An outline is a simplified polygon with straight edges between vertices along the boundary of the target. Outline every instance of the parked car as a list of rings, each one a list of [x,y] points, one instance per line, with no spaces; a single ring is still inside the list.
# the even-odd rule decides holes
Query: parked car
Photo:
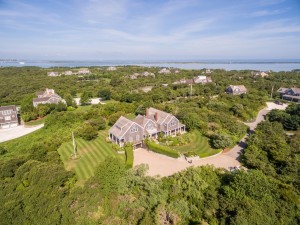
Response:
[[[277,100],[273,103],[280,105],[284,105],[283,104],[281,101]]]

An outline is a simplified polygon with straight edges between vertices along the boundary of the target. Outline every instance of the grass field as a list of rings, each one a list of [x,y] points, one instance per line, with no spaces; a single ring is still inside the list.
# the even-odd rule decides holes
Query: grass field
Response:
[[[201,158],[204,157],[210,156],[216,154],[222,150],[220,150],[212,149],[210,146],[208,140],[209,142],[208,138],[204,137],[199,131],[193,131],[192,133],[191,131],[192,138],[191,142],[189,144],[181,146],[178,146],[172,147],[182,153],[189,152],[194,152],[198,154]]]
[[[111,156],[112,157],[119,157],[124,161],[126,156],[118,154],[111,148],[111,144],[106,142],[107,131],[101,131],[96,139],[91,141],[86,141],[82,139],[76,139],[77,149],[77,159],[72,159],[71,157],[73,153],[73,147],[72,142],[69,142],[62,144],[58,151],[63,162],[67,170],[73,170],[76,174],[79,181],[85,180],[94,175],[95,170],[99,163],[103,161],[107,157]]]
[[[25,126],[34,126],[42,124],[45,122],[46,117],[41,118],[36,120],[34,120],[27,122],[25,122]]]

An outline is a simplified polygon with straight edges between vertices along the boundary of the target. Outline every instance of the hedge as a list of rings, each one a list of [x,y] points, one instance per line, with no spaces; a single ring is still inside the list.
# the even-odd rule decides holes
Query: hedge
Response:
[[[127,145],[123,148],[125,149],[126,159],[126,168],[132,168],[133,166],[133,161],[134,157],[133,152],[133,146],[131,145]]]
[[[180,154],[176,151],[166,146],[163,146],[158,144],[154,142],[149,141],[145,141],[146,144],[149,149],[157,153],[159,153],[173,158],[177,158],[180,157]]]

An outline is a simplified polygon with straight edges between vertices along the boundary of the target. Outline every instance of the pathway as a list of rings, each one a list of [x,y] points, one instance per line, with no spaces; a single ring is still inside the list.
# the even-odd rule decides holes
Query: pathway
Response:
[[[178,159],[174,159],[163,155],[152,152],[146,150],[141,148],[134,151],[134,166],[141,164],[149,164],[149,169],[147,174],[150,176],[160,175],[161,176],[169,176],[173,174],[183,170],[191,166],[213,165],[218,168],[224,168],[229,170],[235,167],[241,166],[238,159],[246,145],[245,142],[247,135],[245,135],[237,145],[233,147],[230,151],[220,154],[213,156],[195,160],[191,163],[189,163],[182,157]],[[250,131],[254,131],[258,123],[264,120],[264,116],[272,109],[279,109],[284,110],[287,106],[286,104],[282,105],[277,105],[273,103],[267,102],[267,107],[259,111],[255,121],[251,123],[244,123],[250,127]]]
[[[24,127],[24,125],[22,125],[12,128],[4,129],[0,129],[0,143],[3,142],[11,140],[26,135],[35,131],[43,127],[44,125],[45,124],[41,124],[36,126],[30,127]]]

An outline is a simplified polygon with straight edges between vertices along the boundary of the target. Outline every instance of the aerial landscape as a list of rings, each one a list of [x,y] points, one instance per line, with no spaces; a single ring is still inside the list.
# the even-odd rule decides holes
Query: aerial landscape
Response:
[[[0,8],[0,225],[47,224],[172,225],[254,225],[300,225],[300,0],[290,0],[225,1],[179,0],[84,0],[44,0],[1,0]]]

